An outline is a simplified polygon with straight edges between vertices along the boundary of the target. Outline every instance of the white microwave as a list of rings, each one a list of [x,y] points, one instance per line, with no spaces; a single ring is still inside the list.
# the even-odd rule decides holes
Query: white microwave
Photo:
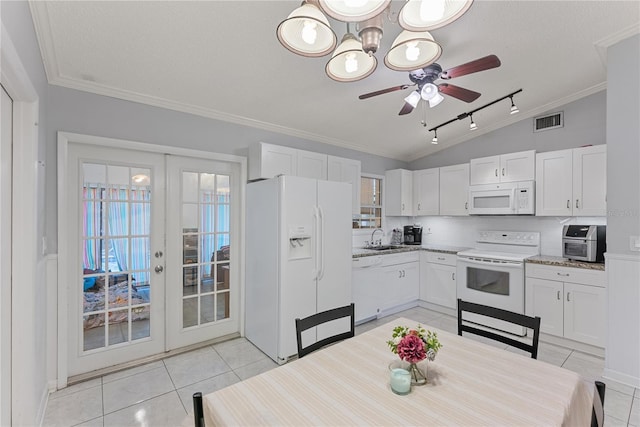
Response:
[[[469,215],[535,215],[535,181],[521,181],[517,182],[479,185],[470,186],[469,191]]]

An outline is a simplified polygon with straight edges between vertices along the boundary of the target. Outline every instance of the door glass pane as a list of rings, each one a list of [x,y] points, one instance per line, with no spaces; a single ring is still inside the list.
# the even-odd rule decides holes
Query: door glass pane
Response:
[[[114,345],[129,344],[136,340],[150,336],[149,324],[151,296],[149,280],[150,276],[150,254],[151,192],[150,169],[92,163],[84,163],[82,169],[83,175],[82,204],[83,262],[83,347],[84,351],[105,348]]]
[[[229,317],[229,292],[230,252],[229,248],[230,234],[230,176],[199,172],[197,180],[192,172],[183,172],[182,191],[189,191],[188,197],[183,196],[182,216],[183,234],[183,328],[207,324]],[[194,188],[198,195],[198,205],[192,203],[192,195]],[[223,290],[224,296],[219,295]]]

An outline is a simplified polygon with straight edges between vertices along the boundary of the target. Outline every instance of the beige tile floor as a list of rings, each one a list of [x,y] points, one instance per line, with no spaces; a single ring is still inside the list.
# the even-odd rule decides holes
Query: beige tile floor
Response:
[[[209,393],[276,367],[275,363],[243,337],[224,342],[74,385],[50,394],[43,426],[154,426],[180,426],[192,416],[192,404],[191,397],[195,391]],[[605,425],[609,427],[621,426],[640,427],[640,390],[607,380],[603,380],[607,385],[605,404]],[[603,359],[574,350],[540,342],[538,360],[567,368],[579,373],[589,380],[601,379],[604,363]],[[357,334],[400,317],[405,317],[427,325],[455,333],[457,329],[455,318],[419,308],[413,308],[398,314],[369,322],[355,328]],[[506,348],[503,344],[485,340],[490,344]]]

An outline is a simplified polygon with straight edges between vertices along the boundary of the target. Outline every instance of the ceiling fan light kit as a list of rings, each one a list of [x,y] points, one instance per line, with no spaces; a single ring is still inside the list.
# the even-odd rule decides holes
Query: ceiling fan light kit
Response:
[[[294,10],[277,28],[277,37],[281,44],[293,53],[307,57],[315,57],[327,55],[336,47],[337,39],[325,14],[336,20],[348,23],[356,23],[361,44],[360,49],[371,56],[378,51],[383,33],[383,17],[391,11],[391,0],[304,0],[301,6]],[[439,28],[452,22],[467,11],[474,0],[409,0],[402,8],[400,13],[405,30],[396,38],[391,49],[384,57],[385,64],[391,69],[399,71],[410,71],[422,68],[436,61],[442,53],[442,48],[426,30],[428,28]],[[372,73],[365,73],[358,78],[344,78],[340,72],[332,72],[334,58],[342,52],[339,45],[326,67],[327,75],[332,79],[343,82],[360,80]]]
[[[332,79],[341,82],[351,82],[363,79],[373,73],[377,66],[377,60],[375,56],[365,53],[362,49],[362,44],[353,34],[347,33],[327,64],[325,68],[326,74]]]
[[[399,25],[403,28],[410,31],[430,31],[442,27],[451,23],[459,18],[471,7],[473,0],[408,0],[400,11],[398,19]]]
[[[312,1],[304,1],[302,5],[296,9],[283,21],[279,25],[276,32],[278,39],[283,46],[292,52],[307,57],[319,57],[327,55],[335,49],[337,42],[337,38],[330,26],[328,19]]]
[[[389,68],[398,71],[412,71],[422,68],[435,62],[442,55],[442,47],[436,42],[431,34],[426,31],[420,33],[403,30],[394,41],[391,48],[384,58],[385,65]]]

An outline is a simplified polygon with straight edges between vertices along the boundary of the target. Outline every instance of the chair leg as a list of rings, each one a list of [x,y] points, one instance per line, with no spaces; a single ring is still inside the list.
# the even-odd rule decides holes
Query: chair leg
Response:
[[[606,384],[600,381],[595,381],[595,385],[596,391],[598,395],[598,400],[596,400],[594,395],[594,405],[592,413],[591,427],[602,427],[604,424],[604,402],[605,396]]]
[[[193,394],[194,416],[194,427],[205,427],[203,407],[202,398],[202,392],[197,392]]]

